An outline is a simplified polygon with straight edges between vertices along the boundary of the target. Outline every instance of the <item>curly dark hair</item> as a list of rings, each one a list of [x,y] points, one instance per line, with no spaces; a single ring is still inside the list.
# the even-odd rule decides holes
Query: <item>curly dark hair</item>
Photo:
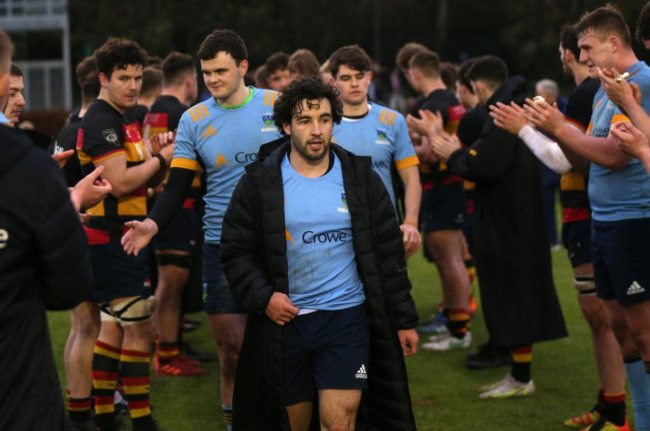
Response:
[[[110,79],[113,72],[119,69],[125,69],[130,65],[139,65],[144,68],[146,62],[147,54],[136,42],[128,39],[111,37],[99,48],[94,52],[94,56],[97,62],[98,73],[103,73]]]
[[[275,103],[273,114],[273,120],[282,134],[286,134],[283,128],[283,124],[290,124],[293,117],[302,111],[302,100],[317,101],[321,99],[326,99],[330,102],[332,109],[332,118],[335,124],[339,124],[343,115],[343,105],[339,98],[338,90],[329,84],[327,84],[318,76],[312,76],[295,80],[285,89]]]
[[[224,30],[219,29],[214,31],[205,38],[198,51],[197,56],[200,60],[210,60],[216,57],[220,51],[231,55],[238,66],[242,60],[248,60],[248,52],[245,44],[243,40],[238,34],[231,30],[226,29]]]

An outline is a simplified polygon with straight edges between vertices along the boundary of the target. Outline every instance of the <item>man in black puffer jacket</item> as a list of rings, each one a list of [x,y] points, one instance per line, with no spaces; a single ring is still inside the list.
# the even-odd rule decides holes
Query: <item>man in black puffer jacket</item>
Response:
[[[306,430],[313,419],[327,427],[356,424],[356,430],[415,430],[403,355],[413,355],[417,349],[417,317],[405,265],[402,238],[388,193],[377,175],[372,172],[370,158],[356,156],[329,142],[333,125],[341,120],[342,108],[335,90],[316,77],[293,82],[274,105],[274,121],[289,136],[261,147],[258,161],[248,166],[234,193],[223,222],[221,262],[234,294],[250,313],[238,367],[234,397],[234,430],[284,430],[297,429]],[[320,398],[320,418],[312,418],[313,403]]]

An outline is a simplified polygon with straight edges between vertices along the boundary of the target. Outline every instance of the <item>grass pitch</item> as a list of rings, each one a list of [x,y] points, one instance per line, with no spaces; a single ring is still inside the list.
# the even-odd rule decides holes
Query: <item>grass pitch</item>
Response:
[[[442,353],[421,351],[413,357],[407,359],[411,392],[417,425],[419,431],[492,430],[506,431],[525,430],[552,431],[566,429],[561,425],[564,419],[584,412],[594,405],[599,384],[596,372],[589,329],[580,311],[572,283],[572,273],[565,250],[553,252],[553,269],[555,282],[570,336],[565,339],[534,345],[532,371],[537,391],[534,396],[523,399],[493,400],[480,400],[478,387],[501,379],[508,371],[508,367],[479,371],[467,370],[464,357],[487,338],[480,308],[472,320],[473,345],[469,350]],[[208,431],[225,430],[221,413],[218,388],[219,374],[218,363],[214,361],[205,365],[209,375],[200,377],[162,378],[151,375],[151,399],[154,417],[166,431]],[[441,298],[440,284],[434,265],[425,262],[420,253],[409,260],[409,273],[414,287],[413,293],[421,320],[427,319],[435,310],[435,305]],[[63,368],[63,349],[69,328],[68,312],[49,313],[52,340],[62,386],[66,387]],[[199,316],[204,322],[195,332],[185,335],[195,348],[211,351],[216,357],[216,344],[212,340],[204,314]],[[633,416],[631,401],[628,397],[628,416],[632,426]],[[478,297],[478,289],[475,281],[475,293]]]

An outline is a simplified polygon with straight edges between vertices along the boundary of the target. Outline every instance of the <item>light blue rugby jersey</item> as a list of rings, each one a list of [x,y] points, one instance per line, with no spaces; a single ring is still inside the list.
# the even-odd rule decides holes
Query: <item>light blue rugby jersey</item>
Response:
[[[394,207],[396,203],[391,178],[391,163],[395,163],[398,171],[411,166],[417,166],[419,162],[409,135],[405,119],[401,114],[391,109],[369,102],[369,111],[363,118],[351,118],[343,117],[341,123],[335,126],[333,132],[333,141],[342,147],[358,155],[371,156],[373,169],[378,173],[387,189]]]
[[[282,136],[272,121],[273,106],[278,96],[278,92],[250,87],[250,93],[245,102],[240,105],[232,107],[222,107],[212,98],[193,106],[181,116],[176,137],[174,157],[170,166],[195,170],[199,168],[198,157],[205,163],[207,178],[207,192],[204,198],[206,205],[204,219],[205,243],[219,244],[223,218],[235,187],[244,172],[244,167],[257,159],[260,146]]]
[[[341,310],[361,304],[365,299],[362,282],[359,277],[352,240],[351,220],[346,199],[340,162],[336,156],[331,170],[323,176],[316,178],[302,177],[290,164],[288,156],[284,157],[281,168],[282,172],[285,202],[285,219],[287,246],[289,296],[293,304],[299,308],[321,310]]]
[[[594,163],[590,163],[590,170],[588,190],[591,204],[593,219],[606,222],[650,217],[650,177],[638,159],[632,158],[625,167],[616,171],[608,169]],[[608,137],[611,124],[620,121],[630,121],[608,97],[601,86],[594,97],[592,118],[589,126],[589,130],[593,136]],[[650,112],[650,68],[642,61],[634,64],[628,71],[631,76],[628,80],[638,84],[642,93],[642,105],[646,112]]]

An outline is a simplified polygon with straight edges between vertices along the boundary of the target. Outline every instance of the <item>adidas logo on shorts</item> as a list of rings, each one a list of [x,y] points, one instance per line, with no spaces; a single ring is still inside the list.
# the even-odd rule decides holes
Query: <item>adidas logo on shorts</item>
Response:
[[[626,295],[632,295],[636,294],[643,293],[646,291],[637,281],[634,281],[627,290]]]
[[[366,369],[365,364],[362,364],[355,376],[358,379],[367,379],[367,373]]]

